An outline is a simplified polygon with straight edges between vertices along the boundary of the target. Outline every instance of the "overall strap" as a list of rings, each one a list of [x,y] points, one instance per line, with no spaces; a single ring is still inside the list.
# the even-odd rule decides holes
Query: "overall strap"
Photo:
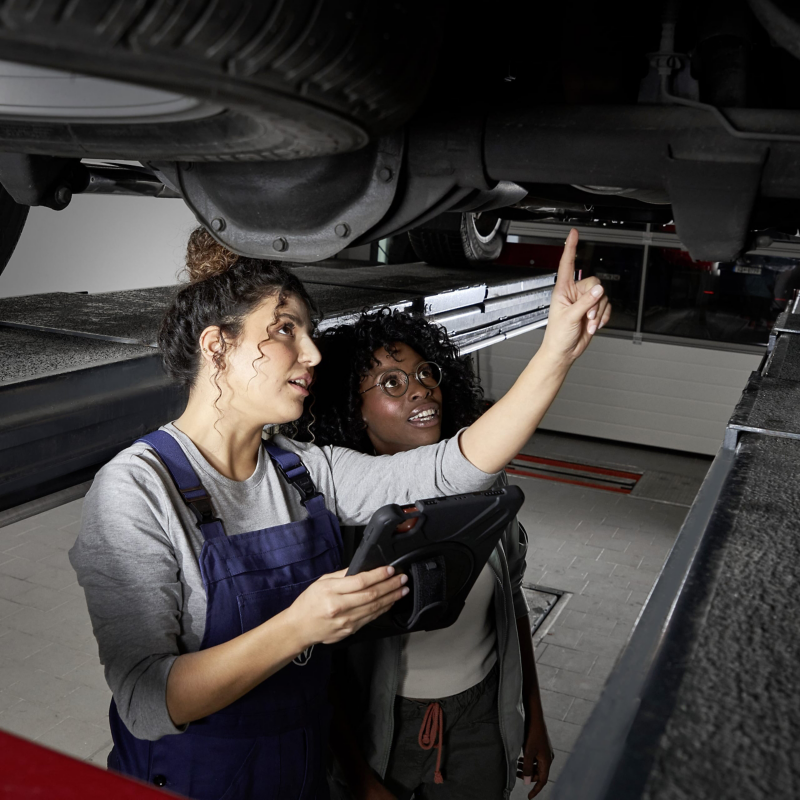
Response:
[[[290,484],[297,490],[301,497],[301,501],[311,516],[316,516],[326,511],[323,495],[318,492],[308,471],[297,454],[285,450],[270,442],[265,440],[264,445],[273,462],[286,480]]]
[[[226,536],[221,520],[215,517],[210,498],[184,452],[174,437],[166,431],[158,430],[144,436],[137,440],[146,444],[154,450],[166,467],[176,487],[187,505],[195,515],[198,527],[206,540]]]

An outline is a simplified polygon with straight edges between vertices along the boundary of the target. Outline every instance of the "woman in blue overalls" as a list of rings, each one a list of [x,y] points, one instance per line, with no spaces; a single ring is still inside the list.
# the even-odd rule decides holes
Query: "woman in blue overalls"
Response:
[[[179,291],[158,335],[168,373],[190,390],[186,410],[178,419],[126,448],[99,472],[85,501],[82,531],[70,555],[86,597],[106,676],[114,697],[109,717],[114,743],[108,766],[197,800],[245,798],[324,798],[327,794],[323,762],[327,735],[329,655],[323,645],[341,640],[383,612],[405,592],[404,578],[385,568],[348,578],[340,568],[341,544],[337,516],[348,524],[364,524],[383,503],[484,489],[533,432],[575,360],[611,312],[594,277],[576,284],[572,278],[576,233],[568,240],[544,344],[506,397],[454,439],[393,456],[376,458],[338,447],[317,448],[278,436],[262,445],[263,425],[299,419],[319,355],[312,338],[308,296],[293,274],[279,266],[230,254],[199,229],[191,236],[187,261],[190,283]]]

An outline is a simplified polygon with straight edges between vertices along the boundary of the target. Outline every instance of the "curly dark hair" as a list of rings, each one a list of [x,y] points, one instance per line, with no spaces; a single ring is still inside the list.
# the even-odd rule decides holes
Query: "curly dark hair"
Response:
[[[316,308],[301,281],[280,263],[239,256],[222,247],[202,228],[197,228],[190,236],[185,267],[190,282],[180,289],[162,321],[158,336],[158,343],[167,375],[181,385],[190,389],[197,377],[201,364],[199,340],[202,331],[209,326],[218,326],[227,340],[236,339],[241,333],[245,317],[267,298],[277,296],[279,308],[290,294],[303,300],[311,313],[316,314]],[[213,356],[217,373],[225,369],[224,348]]]
[[[461,356],[443,328],[428,321],[420,315],[413,315],[384,307],[378,311],[364,312],[354,324],[335,327],[325,331],[317,341],[322,355],[322,363],[316,368],[312,396],[306,400],[306,411],[297,426],[296,438],[312,439],[319,445],[338,445],[364,452],[372,452],[372,445],[367,435],[361,412],[360,384],[363,377],[376,364],[373,353],[381,347],[391,354],[395,343],[405,343],[427,360],[437,363],[442,369],[443,422],[442,437],[448,438],[476,420],[483,412],[483,392],[472,369],[471,359],[467,356]]]

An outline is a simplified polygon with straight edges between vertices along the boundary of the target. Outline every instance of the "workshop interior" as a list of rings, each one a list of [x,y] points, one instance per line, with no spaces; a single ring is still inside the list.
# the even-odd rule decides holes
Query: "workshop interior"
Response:
[[[69,553],[86,533],[87,509],[108,464],[193,408],[198,383],[176,381],[164,366],[165,319],[179,306],[200,319],[203,302],[185,303],[187,241],[195,229],[233,264],[268,264],[308,294],[309,328],[320,345],[363,318],[383,314],[426,321],[482,391],[480,425],[528,380],[529,364],[544,363],[569,283],[577,293],[599,285],[611,311],[549,405],[501,471],[503,486],[444,489],[375,503],[353,574],[390,565],[409,575],[412,596],[331,655],[450,628],[463,618],[504,529],[515,517],[528,533],[519,586],[553,761],[536,795],[543,800],[647,800],[797,797],[800,793],[800,638],[797,634],[800,474],[800,5],[789,0],[575,0],[571,4],[503,0],[490,6],[411,0],[225,0],[0,0],[0,703],[0,798],[188,796],[166,780],[174,762],[143,777],[119,762],[124,714],[98,634],[103,625]],[[312,520],[322,488],[297,477],[325,447],[281,419],[264,431],[297,442],[301,465],[255,448]],[[197,514],[198,546],[211,553],[218,518],[199,507],[178,461],[157,451],[176,483],[166,490]],[[307,788],[232,788],[213,797],[328,797]],[[320,669],[326,645],[316,643],[260,685],[276,684],[282,670]],[[400,390],[448,391],[446,368],[431,382],[415,363]],[[444,788],[459,758],[444,703],[443,762]],[[497,798],[530,797],[529,763],[518,774]],[[369,400],[401,401],[381,374]],[[107,507],[123,519],[130,501],[119,493]],[[571,230],[578,231],[574,265],[564,268]],[[406,797],[431,797],[427,784]]]

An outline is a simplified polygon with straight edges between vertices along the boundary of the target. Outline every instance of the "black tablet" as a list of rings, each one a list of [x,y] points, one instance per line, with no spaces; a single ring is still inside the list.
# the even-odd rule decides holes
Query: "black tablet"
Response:
[[[386,613],[348,638],[345,642],[448,627],[456,621],[468,595],[505,528],[517,514],[524,500],[523,492],[517,486],[506,486],[485,491],[420,500],[411,505],[402,506],[394,504],[384,506],[375,512],[364,532],[363,538],[353,557],[347,574],[352,575],[384,565],[391,565],[408,575],[410,592]]]

